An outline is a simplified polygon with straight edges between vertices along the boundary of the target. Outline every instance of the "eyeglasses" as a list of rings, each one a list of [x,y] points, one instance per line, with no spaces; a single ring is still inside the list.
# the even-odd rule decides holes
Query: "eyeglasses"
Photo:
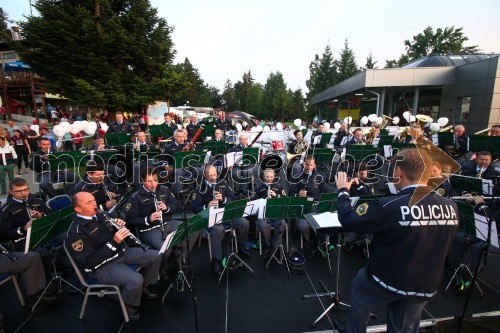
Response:
[[[20,193],[25,192],[30,190],[29,186],[28,188],[17,190],[12,191],[15,193]]]

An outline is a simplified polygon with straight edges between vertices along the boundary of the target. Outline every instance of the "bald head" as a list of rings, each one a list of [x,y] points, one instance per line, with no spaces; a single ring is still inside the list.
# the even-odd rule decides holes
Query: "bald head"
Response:
[[[76,213],[83,216],[94,216],[97,212],[97,204],[94,197],[92,193],[82,191],[77,193],[73,196],[72,201],[73,206]]]

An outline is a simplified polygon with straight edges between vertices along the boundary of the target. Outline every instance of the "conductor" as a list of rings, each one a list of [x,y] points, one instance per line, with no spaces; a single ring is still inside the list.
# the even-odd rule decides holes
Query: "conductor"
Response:
[[[336,177],[336,185],[339,190],[338,199],[338,214],[340,222],[346,230],[374,234],[370,258],[366,266],[359,270],[352,282],[350,299],[352,304],[349,320],[345,328],[345,332],[366,332],[370,311],[376,304],[387,304],[387,332],[418,332],[421,314],[428,300],[435,295],[441,279],[446,256],[451,246],[458,224],[458,212],[456,204],[452,201],[439,195],[426,185],[431,173],[431,159],[425,151],[414,149],[403,149],[393,159],[395,184],[398,195],[383,198],[351,208],[349,193],[351,183],[344,172],[339,172]],[[412,196],[421,194],[421,199],[412,205],[410,204]]]

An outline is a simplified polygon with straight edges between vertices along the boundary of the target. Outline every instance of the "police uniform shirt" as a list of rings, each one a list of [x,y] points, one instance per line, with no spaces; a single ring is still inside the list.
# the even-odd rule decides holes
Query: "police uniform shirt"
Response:
[[[436,177],[429,179],[428,185],[435,189],[436,193],[444,197],[449,197],[451,192],[451,184],[448,179],[444,180],[444,177]]]
[[[177,142],[172,142],[164,147],[162,153],[160,157],[160,160],[166,161],[169,165],[174,165],[174,154],[178,152],[182,152],[183,150],[187,145],[186,143],[181,144],[175,143]]]
[[[336,134],[334,141],[334,147],[336,147],[340,146],[344,137],[348,135],[347,131],[339,130]]]
[[[216,127],[224,131],[232,130],[236,130],[236,127],[233,125],[232,124],[231,120],[226,117],[224,120],[220,119],[221,118],[216,119],[215,124]]]
[[[470,162],[465,163],[462,168],[462,176],[476,177],[480,172],[481,168],[476,165],[478,164],[474,161],[470,161]],[[481,178],[488,179],[492,179],[498,176],[498,174],[495,169],[495,168],[492,162],[485,170],[484,168],[481,174]]]
[[[112,198],[108,198],[107,194],[104,188],[105,185],[109,192],[117,193],[118,190],[115,184],[109,182],[105,179],[100,183],[95,183],[90,180],[86,174],[81,181],[75,185],[72,191],[72,195],[82,191],[90,193],[94,196],[97,204],[99,208],[103,210],[107,210],[106,205],[107,200],[108,202]]]
[[[349,140],[349,144],[353,145],[357,145],[366,144],[366,142],[363,138],[361,141],[359,141],[355,139],[357,138],[353,137]]]
[[[368,184],[364,182],[361,180],[359,180],[359,184],[356,184],[352,183],[350,190],[350,196],[356,197],[360,196],[373,195],[374,193],[374,189],[372,185],[373,184]]]
[[[179,203],[168,187],[160,185],[157,187],[155,192],[151,192],[145,189],[142,184],[130,197],[127,201],[124,208],[127,224],[134,228],[137,228],[141,232],[149,231],[150,230],[161,227],[161,223],[158,221],[151,221],[150,217],[152,213],[157,212],[157,207],[155,203],[155,197],[156,201],[165,203],[167,209],[162,211],[163,223],[165,223],[171,220],[171,215],[177,211],[179,207]]]
[[[286,197],[286,193],[285,191],[280,184],[276,183],[272,183],[270,184],[262,184],[256,188],[256,193],[255,195],[256,199],[278,198],[285,197]],[[269,189],[275,192],[276,196],[272,197],[268,196],[268,193]]]
[[[97,216],[91,217],[75,214],[73,221],[68,231],[66,241],[66,245],[72,256],[80,267],[83,267],[86,272],[95,272],[100,268],[116,260],[124,255],[125,251],[125,241],[119,244],[115,242],[113,238],[116,231],[113,227],[108,227],[101,216]]]
[[[0,234],[2,239],[11,240],[17,243],[25,239],[26,235],[25,225],[32,219],[28,214],[26,203],[18,200],[9,195],[5,204],[0,209]],[[32,210],[46,214],[50,214],[51,210],[42,199],[36,198],[31,193],[26,201],[30,208]]]
[[[291,184],[289,191],[289,197],[297,196],[301,190],[306,190],[307,192],[306,196],[309,198],[313,198],[314,201],[319,201],[321,193],[327,193],[328,190],[324,181],[324,177],[314,172],[310,174],[303,172],[298,179],[293,181],[295,182]]]
[[[235,198],[234,194],[229,187],[225,181],[215,184],[208,184],[205,179],[204,179],[202,184],[196,188],[195,192],[192,195],[192,209],[195,214],[207,208],[209,203],[214,200],[213,192],[216,191],[221,193],[223,198],[222,202],[219,202],[219,207],[222,207],[225,203],[233,201]]]
[[[108,128],[107,133],[126,133],[131,135],[135,135],[136,133],[130,123],[126,121],[119,123],[115,121],[110,124]]]
[[[164,122],[163,124],[173,129],[174,131],[178,129],[177,124],[174,122],[169,122],[171,123]]]
[[[197,131],[197,128],[195,128],[200,126],[198,124],[194,124],[190,122],[186,127],[186,129],[188,133],[188,140],[192,140],[195,135]],[[201,142],[201,137],[200,135],[197,139],[197,142]]]
[[[374,234],[373,238],[370,256],[366,269],[367,274],[372,280],[383,288],[398,295],[430,298],[435,294],[440,282],[445,259],[451,247],[458,225],[458,211],[456,203],[439,195],[426,186],[418,187],[410,186],[401,190],[397,195],[385,197],[372,202],[362,204],[353,208],[346,188],[339,189],[338,198],[338,219],[346,231]],[[415,191],[430,193],[411,207],[409,203]]]
[[[288,153],[291,154],[296,154],[295,149],[296,145],[298,144],[298,140],[296,139],[295,139],[289,144],[288,149]]]

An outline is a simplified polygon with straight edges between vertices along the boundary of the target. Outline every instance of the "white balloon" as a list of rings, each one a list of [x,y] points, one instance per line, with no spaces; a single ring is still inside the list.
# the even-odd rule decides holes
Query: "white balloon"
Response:
[[[442,117],[438,119],[437,122],[439,125],[439,126],[443,127],[447,125],[449,121],[450,120],[446,117]]]
[[[238,123],[234,126],[237,128],[238,132],[241,132],[242,130],[242,125],[239,123]]]
[[[376,120],[377,116],[376,114],[371,114],[368,116],[368,120],[371,122],[374,122]]]
[[[265,127],[264,125],[263,131],[266,132],[270,131],[271,130],[269,126],[267,124]]]
[[[325,122],[324,125],[325,129],[328,130],[329,130],[331,126],[329,122]]]
[[[395,126],[396,125],[399,123],[400,119],[397,115],[396,117],[393,118],[392,122]]]
[[[381,125],[383,121],[383,117],[377,117],[376,120],[377,124]]]
[[[294,121],[294,125],[298,127],[300,127],[302,123],[301,119],[295,119]]]
[[[341,126],[342,125],[338,122],[335,122],[334,127],[336,130],[339,130]]]
[[[262,132],[263,128],[262,126],[257,126],[256,129],[257,132]]]
[[[250,130],[250,132],[257,132],[257,127],[253,126]]]
[[[430,126],[430,130],[434,132],[439,131],[440,127],[441,126],[437,123],[431,123]]]
[[[409,122],[413,122],[416,121],[416,116],[412,115],[411,115],[409,119]]]
[[[276,124],[276,128],[278,131],[282,131],[283,129],[283,124],[279,122]]]
[[[299,126],[300,131],[301,130],[305,129],[305,126]]]
[[[369,119],[367,116],[363,116],[360,120],[361,124],[366,125],[368,123]]]
[[[76,134],[80,131],[78,127],[78,125],[72,124],[71,123],[71,127],[69,131],[72,134]]]
[[[64,129],[67,132],[69,132],[71,128],[71,124],[68,123],[70,122],[61,122],[60,124]]]
[[[81,128],[83,131],[86,131],[89,125],[89,122],[87,121],[82,121]]]
[[[54,125],[53,129],[53,133],[58,137],[63,137],[66,132],[64,128],[60,125]]]
[[[100,126],[100,127],[104,132],[108,132],[107,131],[109,127],[107,123],[102,123],[101,121]]]
[[[410,120],[411,112],[409,111],[405,111],[403,114],[403,118],[408,122],[410,121],[409,118]]]
[[[349,125],[352,123],[352,118],[353,117],[349,116],[345,118],[344,121],[345,122]]]
[[[56,144],[56,148],[60,149],[61,147],[62,149],[63,142],[61,141],[57,141]]]
[[[95,122],[91,122],[86,126],[87,128],[83,131],[87,134],[90,135],[94,135],[97,129],[97,124]]]

